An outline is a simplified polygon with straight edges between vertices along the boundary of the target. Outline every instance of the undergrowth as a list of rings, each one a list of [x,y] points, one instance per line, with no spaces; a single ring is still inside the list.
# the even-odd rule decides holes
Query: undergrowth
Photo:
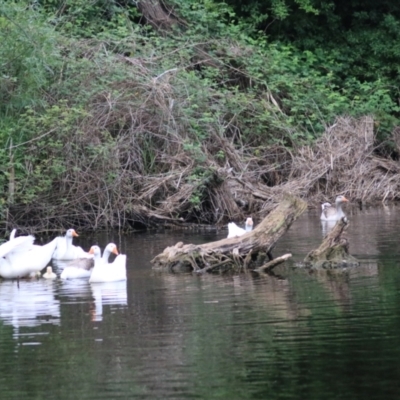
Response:
[[[372,115],[382,140],[386,140],[397,121],[398,106],[391,96],[391,89],[386,81],[362,82],[354,77],[341,86],[335,73],[339,62],[325,53],[314,53],[280,41],[270,42],[240,21],[229,6],[210,1],[170,1],[171,21],[167,30],[159,31],[151,24],[144,24],[139,10],[130,3],[72,1],[67,9],[49,0],[41,3],[25,1],[0,4],[0,142],[1,184],[0,209],[4,229],[18,224],[40,230],[58,230],[73,225],[84,229],[154,227],[167,221],[218,223],[241,217],[248,212],[266,213],[275,201],[268,188],[289,183],[294,155],[317,142],[340,115],[356,117]],[[253,194],[257,186],[263,193],[254,202],[245,196],[236,196],[246,183],[254,185],[248,190]],[[320,181],[300,194],[306,196],[323,191]],[[326,187],[332,194],[339,186]]]

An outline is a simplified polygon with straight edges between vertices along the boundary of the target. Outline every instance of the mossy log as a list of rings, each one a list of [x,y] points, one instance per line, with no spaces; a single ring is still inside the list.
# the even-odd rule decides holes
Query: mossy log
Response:
[[[291,225],[306,209],[307,203],[300,199],[292,196],[286,196],[282,202],[264,218],[260,224],[258,224],[254,230],[239,237],[221,240],[200,245],[178,243],[174,246],[168,247],[160,254],[155,257],[152,261],[154,268],[158,268],[172,270],[181,270],[190,269],[200,273],[217,269],[222,270],[238,269],[245,268],[254,269],[263,265],[279,238],[288,230]]]
[[[328,233],[319,247],[308,254],[305,259],[304,262],[307,267],[318,268],[336,268],[360,265],[357,259],[349,254],[349,242],[347,237],[345,234],[350,222],[344,217],[338,221],[330,233]]]

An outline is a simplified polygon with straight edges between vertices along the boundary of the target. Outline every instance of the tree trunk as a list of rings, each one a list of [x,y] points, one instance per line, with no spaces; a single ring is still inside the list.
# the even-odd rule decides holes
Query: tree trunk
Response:
[[[201,272],[210,271],[216,269],[223,270],[247,268],[253,269],[262,265],[279,239],[289,228],[294,221],[303,213],[308,205],[302,200],[292,196],[287,196],[254,230],[236,238],[225,239],[200,245],[189,244],[185,245],[181,242],[173,246],[167,248],[153,259],[154,268],[159,268],[171,270],[180,269],[191,269],[197,272]]]
[[[348,239],[345,234],[349,223],[346,217],[344,217],[339,221],[338,221],[332,230],[324,239],[318,249],[311,251],[306,257],[304,261],[307,267],[318,268],[335,268],[351,266],[356,266],[359,264],[358,260],[349,254],[349,244]]]

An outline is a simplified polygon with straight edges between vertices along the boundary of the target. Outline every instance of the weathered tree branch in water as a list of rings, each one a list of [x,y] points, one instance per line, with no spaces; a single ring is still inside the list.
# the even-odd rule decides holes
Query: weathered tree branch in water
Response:
[[[270,271],[277,266],[283,263],[288,259],[292,257],[292,254],[289,253],[274,259],[266,263],[260,267],[257,268],[253,271],[258,272],[263,272]]]
[[[310,252],[306,257],[304,261],[307,266],[315,268],[333,268],[358,265],[358,260],[349,254],[349,243],[345,233],[349,224],[348,219],[344,217],[339,221],[338,221],[332,230],[324,239],[320,246],[316,249]]]
[[[292,196],[288,196],[252,231],[247,233],[240,237],[236,238],[224,239],[214,242],[198,245],[189,244],[185,245],[179,243],[166,249],[152,260],[155,268],[165,268],[170,270],[190,268],[197,272],[201,272],[210,271],[216,269],[228,269],[255,268],[263,264],[267,257],[267,253],[273,248],[278,240],[289,228],[294,221],[303,213],[307,206],[306,202],[298,198]]]

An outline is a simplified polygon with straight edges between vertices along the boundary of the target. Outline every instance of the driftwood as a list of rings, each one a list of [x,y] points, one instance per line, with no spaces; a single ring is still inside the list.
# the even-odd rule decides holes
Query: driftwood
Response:
[[[244,268],[254,269],[263,265],[277,241],[289,228],[296,218],[297,218],[303,213],[307,206],[306,202],[298,198],[291,196],[286,196],[284,200],[262,220],[262,221],[254,230],[236,238],[225,239],[200,245],[178,243],[174,246],[168,247],[160,254],[155,257],[152,261],[154,268],[159,268],[171,270],[181,269],[189,269],[201,273],[217,269],[220,270],[239,269]]]
[[[345,234],[345,233],[349,224],[347,217],[344,217],[337,222],[332,231],[328,233],[319,247],[308,254],[304,260],[306,267],[319,268],[335,268],[360,265],[357,259],[349,254],[349,241]]]

